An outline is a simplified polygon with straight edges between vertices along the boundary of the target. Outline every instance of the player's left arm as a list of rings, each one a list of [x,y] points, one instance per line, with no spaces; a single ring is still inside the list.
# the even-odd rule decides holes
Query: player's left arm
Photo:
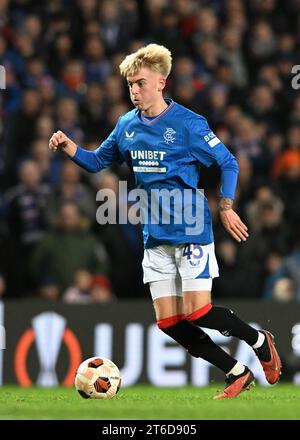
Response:
[[[238,164],[235,158],[223,144],[220,141],[214,153],[215,159],[219,166],[221,171],[221,183],[222,181],[219,206],[220,217],[224,227],[233,238],[239,242],[246,241],[248,236],[247,227],[242,221],[237,213],[233,209],[233,203],[238,176],[239,169]]]
[[[214,163],[217,163],[221,171],[221,189],[219,207],[221,220],[225,228],[232,237],[239,242],[246,240],[248,236],[247,227],[241,220],[237,213],[233,209],[233,203],[238,176],[239,169],[238,164],[235,158],[220,140],[215,135],[210,128],[205,118],[199,116],[190,128],[190,143],[192,151],[192,155],[202,163],[208,167]]]
[[[243,223],[237,213],[232,209],[233,199],[229,198],[222,197],[219,204],[220,216],[222,222],[224,227],[235,240],[239,242],[246,241],[249,235],[247,226]]]

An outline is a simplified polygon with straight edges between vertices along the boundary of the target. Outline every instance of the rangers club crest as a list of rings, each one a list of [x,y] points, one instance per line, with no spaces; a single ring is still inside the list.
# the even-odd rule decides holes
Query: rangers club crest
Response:
[[[174,142],[176,138],[175,138],[174,134],[175,136],[176,131],[171,128],[167,128],[163,136],[164,136],[165,143],[169,144]]]

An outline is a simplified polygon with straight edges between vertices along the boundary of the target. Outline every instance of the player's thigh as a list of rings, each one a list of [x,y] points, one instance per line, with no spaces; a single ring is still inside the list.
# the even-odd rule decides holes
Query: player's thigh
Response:
[[[182,280],[183,297],[185,313],[190,314],[211,303],[211,292],[213,279],[219,275],[218,266],[215,255],[213,242],[209,245],[191,244],[178,247],[176,253],[178,267]]]
[[[181,282],[176,266],[175,257],[175,246],[162,245],[157,247],[145,250],[144,255],[143,263],[142,263],[144,275],[144,283],[149,283],[149,286],[153,302],[157,320],[168,318],[183,313],[183,306]]]
[[[182,314],[184,313],[183,306],[182,290],[181,285],[181,280],[179,276],[166,280],[150,282],[149,286],[153,302],[153,304],[157,320],[159,320]]]
[[[168,282],[171,280],[175,280],[178,274],[176,265],[175,256],[175,252],[176,248],[172,246],[161,245],[156,247],[144,250],[144,255],[142,263],[143,271],[143,280],[145,284],[149,283],[150,287],[152,282]]]
[[[183,302],[185,313],[186,314],[188,315],[201,308],[206,306],[206,305],[211,303],[211,291],[199,290],[197,291],[187,291],[183,292]]]

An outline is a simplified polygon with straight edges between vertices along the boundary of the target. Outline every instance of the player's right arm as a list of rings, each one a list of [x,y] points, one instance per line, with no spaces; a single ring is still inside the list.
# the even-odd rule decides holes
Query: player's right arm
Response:
[[[66,134],[61,131],[58,131],[53,134],[49,142],[49,148],[54,152],[60,148],[68,155],[70,159],[83,168],[90,172],[97,172],[109,166],[115,162],[122,163],[124,160],[119,151],[117,143],[116,134],[117,126],[107,138],[96,150],[92,151],[86,150],[76,145]]]

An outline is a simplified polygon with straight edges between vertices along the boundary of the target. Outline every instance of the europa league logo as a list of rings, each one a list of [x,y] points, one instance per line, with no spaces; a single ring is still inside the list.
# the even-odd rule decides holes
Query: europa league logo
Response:
[[[32,324],[36,338],[36,343],[40,364],[40,372],[37,381],[37,385],[47,387],[56,386],[58,383],[55,368],[66,324],[66,319],[54,312],[46,312],[36,317],[32,320]]]
[[[19,339],[16,349],[14,363],[16,376],[19,383],[23,386],[28,386],[33,385],[27,367],[27,360],[31,345],[35,343],[38,355],[39,363],[40,367],[36,383],[40,386],[47,387],[57,386],[59,382],[56,373],[56,366],[58,359],[61,345],[64,343],[69,353],[69,364],[67,373],[61,384],[72,387],[77,369],[82,360],[81,350],[79,342],[72,330],[66,327],[67,322],[63,316],[51,311],[42,313],[32,319],[32,328],[26,329]]]

